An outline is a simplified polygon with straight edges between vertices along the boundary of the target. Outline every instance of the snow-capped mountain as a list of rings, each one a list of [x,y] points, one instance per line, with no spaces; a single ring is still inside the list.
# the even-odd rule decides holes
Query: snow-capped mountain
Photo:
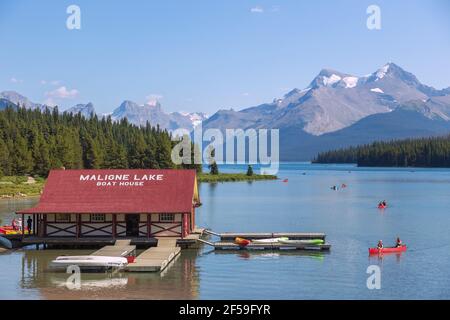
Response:
[[[132,123],[137,125],[144,126],[148,122],[153,126],[159,125],[162,128],[171,131],[181,128],[191,130],[208,117],[202,113],[190,113],[178,112],[168,113],[163,110],[160,103],[158,102],[147,103],[143,105],[140,105],[132,101],[125,100],[118,108],[114,110],[111,116],[113,120],[117,121],[123,118],[127,118]]]
[[[14,91],[2,91],[4,92],[0,92],[0,109],[4,108],[8,106],[12,105],[16,107],[18,106],[27,108],[32,109],[39,109],[42,111],[46,109],[47,108],[52,109],[53,107],[43,104],[35,103],[31,101],[26,97]]]
[[[140,105],[131,101],[125,100],[120,106],[110,113],[99,115],[99,117],[105,117],[110,116],[115,122],[123,118],[127,118],[130,123],[141,126],[145,126],[147,121],[153,126],[159,125],[162,128],[171,131],[180,128],[191,130],[207,118],[206,114],[198,112],[194,113],[180,112],[166,113],[162,108],[160,103],[156,101]],[[14,91],[5,91],[0,93],[0,111],[8,106],[19,107],[17,106],[33,109],[45,110],[46,108],[53,109],[52,107],[42,104],[32,102],[26,97]],[[86,104],[78,104],[62,112],[77,114],[79,113],[87,118],[96,113],[93,103],[90,102]]]
[[[208,116],[206,113],[198,112],[189,113],[187,112],[178,112],[181,116],[189,118],[194,128],[200,124],[205,120],[209,117]]]
[[[280,129],[282,160],[304,160],[312,157],[318,149],[326,150],[356,140],[361,144],[377,140],[377,136],[388,139],[396,137],[413,136],[423,134],[427,135],[435,131],[432,124],[438,124],[440,134],[450,118],[450,89],[438,90],[423,84],[412,74],[393,63],[388,63],[371,74],[364,76],[356,76],[329,69],[322,70],[305,89],[293,89],[281,98],[265,104],[237,111],[231,110],[220,110],[202,123],[203,127],[220,129],[235,128],[247,129],[252,128],[273,128]],[[383,128],[390,123],[380,121],[384,118],[396,124],[391,131],[382,132]],[[363,128],[376,120],[377,128]],[[405,124],[399,125],[400,115],[404,116]],[[373,117],[374,121],[362,121]],[[414,131],[414,125],[422,128]],[[354,139],[353,134],[358,134],[358,139]],[[421,125],[426,122],[427,130]],[[424,119],[423,123],[419,124],[419,119]],[[418,116],[413,117],[411,111]],[[411,126],[407,123],[411,119]],[[351,130],[357,126],[358,130]]]
[[[80,113],[82,115],[87,118],[90,118],[94,113],[95,115],[95,109],[92,103],[90,102],[86,104],[78,104],[64,111],[68,113],[76,114]]]
[[[8,107],[15,107],[17,106],[10,101],[4,98],[0,98],[0,110],[2,110]]]
[[[239,111],[227,110],[220,110],[203,123],[205,127],[223,128],[276,128],[299,127],[304,131],[309,134],[318,136],[345,128],[370,115],[374,114],[391,112],[401,104],[413,100],[420,100],[425,101],[430,98],[447,94],[445,90],[438,90],[420,83],[414,75],[405,71],[393,63],[389,63],[373,73],[367,76],[360,77],[343,73],[329,69],[322,70],[313,80],[306,89],[294,89],[281,98],[269,103]],[[447,114],[448,111],[441,108],[440,113]]]

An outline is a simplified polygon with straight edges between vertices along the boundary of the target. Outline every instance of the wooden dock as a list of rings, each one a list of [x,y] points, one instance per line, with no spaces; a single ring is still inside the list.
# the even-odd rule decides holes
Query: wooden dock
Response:
[[[134,245],[130,245],[131,240],[117,240],[114,245],[111,245],[105,246],[91,254],[93,256],[99,256],[120,257],[124,257],[131,256],[135,255],[136,250],[136,246]]]
[[[126,271],[133,272],[160,272],[164,270],[169,264],[180,252],[181,248],[176,246],[177,244],[177,239],[166,239],[158,238],[158,247],[153,247],[148,249],[142,253],[136,258],[134,263],[130,263],[126,268]]]

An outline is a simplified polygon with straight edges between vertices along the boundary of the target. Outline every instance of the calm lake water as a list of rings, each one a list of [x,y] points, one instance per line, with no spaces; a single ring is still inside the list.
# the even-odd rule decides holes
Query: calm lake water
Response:
[[[297,164],[283,164],[278,176],[282,179],[289,179],[288,184],[281,181],[242,182],[199,185],[203,206],[197,210],[197,225],[219,232],[232,231],[275,232],[279,231],[324,232],[332,246],[329,254],[304,254],[289,252],[213,252],[208,246],[198,250],[184,250],[177,260],[162,274],[82,274],[80,290],[70,290],[64,285],[68,275],[47,271],[49,262],[58,255],[72,253],[81,254],[89,251],[36,250],[32,247],[0,254],[0,299],[7,299],[106,298],[129,299],[423,299],[450,299],[450,289],[450,169],[365,169],[347,165],[313,165]],[[408,246],[408,251],[400,255],[385,255],[382,259],[369,257],[367,249],[382,238],[386,246],[393,242],[398,234]],[[37,200],[0,201],[0,218],[3,223],[9,223],[15,210],[35,205]],[[381,267],[381,290],[369,290],[366,285],[367,269],[371,264]],[[383,211],[376,209],[377,202],[384,199],[390,203],[389,208]],[[347,184],[348,188],[332,191],[329,186]],[[228,170],[236,171],[236,167]]]

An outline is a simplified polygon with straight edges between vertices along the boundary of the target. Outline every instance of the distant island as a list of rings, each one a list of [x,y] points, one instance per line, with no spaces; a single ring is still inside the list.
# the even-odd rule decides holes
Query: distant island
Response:
[[[199,182],[211,183],[224,182],[252,181],[267,180],[274,180],[278,179],[276,175],[268,175],[254,174],[250,176],[244,173],[219,173],[218,175],[214,175],[207,173],[199,173],[197,178]]]
[[[371,144],[352,147],[335,150],[319,153],[312,163],[355,163],[361,167],[450,167],[450,136],[443,136],[437,137],[410,139],[386,142],[376,142]]]

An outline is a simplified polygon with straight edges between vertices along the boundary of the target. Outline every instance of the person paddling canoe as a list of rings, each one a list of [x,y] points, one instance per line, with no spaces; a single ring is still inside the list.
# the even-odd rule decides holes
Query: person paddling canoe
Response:
[[[377,245],[378,250],[382,250],[383,248],[383,244],[382,240],[379,240],[378,244]]]
[[[380,202],[379,201],[378,208],[383,209],[387,207],[387,202],[384,200]]]
[[[403,246],[402,240],[398,237],[397,236],[396,243],[396,247],[400,247]]]

